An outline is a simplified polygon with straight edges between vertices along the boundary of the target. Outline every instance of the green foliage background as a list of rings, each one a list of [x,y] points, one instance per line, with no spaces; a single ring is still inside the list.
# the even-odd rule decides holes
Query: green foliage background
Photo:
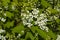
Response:
[[[60,34],[60,0],[0,0],[0,17],[4,18],[7,20],[4,22],[3,23],[0,19],[0,29],[3,29],[7,31],[5,33],[1,33],[1,35],[6,36],[6,40],[12,40],[10,39],[15,40],[56,40],[58,34]],[[47,16],[49,17],[46,17],[50,20],[50,17],[53,17],[52,21],[49,21],[48,21],[46,26],[49,28],[49,32],[47,32],[43,30],[39,29],[39,27],[38,26],[34,26],[34,24],[31,28],[27,28],[29,27],[23,25],[21,18],[22,18],[21,15],[21,10],[25,10],[26,13],[26,10],[32,11],[32,8],[38,8],[41,14],[42,13],[46,13],[47,11],[48,15]],[[17,37],[18,34],[22,34],[21,35],[18,39]],[[54,16],[58,17],[56,20],[54,17]],[[6,16],[4,16],[4,13],[6,13]],[[36,33],[38,33],[38,36],[36,36]],[[14,7],[12,10],[12,5]],[[58,9],[58,10],[57,11],[57,9]],[[22,32],[23,31],[25,32]]]

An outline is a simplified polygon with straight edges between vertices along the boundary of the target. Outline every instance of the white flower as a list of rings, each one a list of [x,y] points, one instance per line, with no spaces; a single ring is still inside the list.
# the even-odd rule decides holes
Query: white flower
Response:
[[[33,9],[32,13],[34,14],[38,14],[39,12],[39,10],[35,9]]]
[[[4,22],[7,20],[3,18],[0,20]]]
[[[32,22],[34,20],[31,18],[27,20],[29,21],[27,22]]]
[[[22,34],[18,34],[17,38],[19,38],[21,35]]]
[[[29,13],[28,9],[27,12],[28,13]]]
[[[27,12],[29,14],[27,14],[22,11],[24,13],[21,13],[21,16],[23,16],[22,19],[24,25],[28,25],[26,26],[30,28],[33,24],[38,26],[41,27],[39,28],[48,32],[48,28],[46,28],[46,24],[48,20],[47,17],[46,19],[47,15],[43,13],[42,12],[39,16],[38,12],[39,14],[39,10],[35,8],[34,7],[32,13],[29,13],[28,9]],[[38,19],[35,21],[34,20],[33,18],[34,18]],[[33,21],[34,21],[34,23],[32,23]]]
[[[21,36],[21,34],[18,34],[18,36]]]
[[[44,14],[40,14],[41,17],[45,15]]]
[[[60,40],[60,35],[58,35],[56,40]]]
[[[38,21],[42,20],[42,18],[40,17],[38,17],[37,20]]]
[[[0,35],[0,39],[2,40],[6,40],[6,37],[2,35]]]
[[[42,20],[39,22],[37,23],[42,26],[47,24]]]
[[[48,29],[48,27],[44,26],[40,26],[41,31],[42,30],[46,30],[44,31],[49,32]]]
[[[31,17],[28,15],[24,16],[26,17],[22,17],[28,19]]]
[[[26,23],[28,22],[25,20],[23,20],[23,24],[26,25],[28,25]]]
[[[5,31],[5,30],[0,29],[0,33],[6,32]]]
[[[40,17],[46,17],[46,14],[42,14],[44,13],[40,14]]]
[[[45,26],[40,26],[40,29],[43,30],[45,29]]]
[[[38,18],[38,15],[33,15],[33,17]]]
[[[49,20],[46,18],[42,21],[47,22]]]
[[[38,21],[33,22],[35,23],[36,26],[38,23]]]
[[[36,18],[38,17],[36,16],[32,16]]]
[[[4,37],[1,39],[6,40],[6,38]]]
[[[27,23],[27,24],[29,28],[33,25],[31,23]]]
[[[29,17],[33,18],[33,17],[32,13],[29,13]]]
[[[22,16],[26,17],[27,15],[25,13],[21,13],[21,17]]]

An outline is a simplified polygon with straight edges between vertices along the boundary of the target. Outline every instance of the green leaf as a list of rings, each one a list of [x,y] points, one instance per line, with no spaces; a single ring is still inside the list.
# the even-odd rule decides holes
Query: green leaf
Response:
[[[59,24],[57,30],[60,30],[60,26]]]
[[[56,21],[59,25],[60,23],[60,19],[56,19]]]
[[[8,23],[4,24],[4,27],[11,28],[9,27],[13,27],[14,23],[14,21],[10,21],[12,22],[6,22]]]
[[[32,40],[34,40],[34,38],[31,32],[27,32],[26,37],[25,35],[25,40],[27,40],[29,38]]]
[[[2,4],[3,6],[7,6],[10,1],[11,0],[2,0]]]
[[[41,29],[37,29],[38,34],[43,38],[46,40],[50,40],[50,36],[48,36],[48,34],[42,30]]]
[[[50,9],[51,13],[56,14],[58,11],[55,9]]]
[[[48,35],[53,39],[51,40],[56,40],[57,35],[54,33],[49,29],[49,32],[47,32],[47,36]]]
[[[51,7],[47,9],[48,12],[53,15],[58,14],[58,11],[56,9],[52,9]]]
[[[51,5],[46,1],[45,0],[41,0],[41,3],[43,7],[47,8],[47,7]]]
[[[21,24],[19,24],[14,28],[12,30],[13,33],[16,33],[25,34],[21,31],[24,31],[24,25],[20,23]]]
[[[34,34],[36,30],[37,32],[40,36],[46,40],[50,40],[52,37],[52,40],[56,40],[56,36],[57,37],[55,33],[53,33],[49,28],[49,32],[46,32],[40,29],[39,30],[37,25],[36,27],[32,27],[31,29]]]
[[[36,33],[37,30],[37,32],[40,36],[46,40],[50,40],[50,36],[48,36],[46,32],[38,28],[38,26],[34,26],[36,27],[32,27],[31,29],[33,33]]]
[[[6,17],[11,18],[15,15],[14,14],[10,12],[7,11],[6,13]]]
[[[37,28],[39,27],[37,26],[38,27],[32,26],[31,29],[32,32],[35,33]]]

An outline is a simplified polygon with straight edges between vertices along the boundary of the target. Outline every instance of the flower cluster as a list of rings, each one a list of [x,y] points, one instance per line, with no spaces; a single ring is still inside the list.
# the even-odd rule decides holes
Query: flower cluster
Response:
[[[1,29],[0,30],[0,40],[6,40],[6,37],[2,35],[1,34],[1,33],[5,33],[5,30]]]
[[[40,27],[40,29],[45,30],[48,32],[48,27],[46,27],[46,24],[48,20],[47,17],[47,15],[43,13],[39,13],[39,10],[35,8],[34,7],[32,12],[26,11],[26,14],[23,9],[21,15],[22,16],[22,20],[24,25],[27,25],[27,27],[32,27],[30,26],[36,25]]]
[[[0,40],[6,40],[6,37],[2,35],[0,35]]]

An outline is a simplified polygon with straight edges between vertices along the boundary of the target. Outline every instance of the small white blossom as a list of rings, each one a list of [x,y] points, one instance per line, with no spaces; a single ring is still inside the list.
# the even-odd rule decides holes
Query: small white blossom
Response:
[[[39,12],[39,10],[35,9],[33,9],[32,13],[34,14],[38,14]]]
[[[60,35],[58,35],[56,40],[60,40]]]
[[[28,25],[26,24],[27,22],[25,19],[23,22],[24,25]]]
[[[31,18],[27,20],[29,21],[27,22],[32,22],[34,20]]]
[[[0,39],[2,40],[6,40],[6,37],[2,35],[0,35]]]
[[[28,27],[30,28],[32,25],[33,24],[29,24]]]
[[[18,34],[17,38],[19,38],[21,35],[22,34]]]
[[[21,34],[18,34],[18,36],[21,36]]]
[[[3,18],[0,20],[4,22],[7,20]]]
[[[27,12],[28,13],[29,13],[28,9]]]
[[[4,37],[1,39],[6,40],[6,38]]]
[[[44,14],[40,14],[41,17],[45,15]]]
[[[45,29],[45,26],[40,26],[40,29],[43,30]]]
[[[38,15],[33,15],[34,18],[38,18]]]
[[[47,18],[42,21],[46,22],[48,21],[48,20]]]
[[[27,19],[30,17],[27,15],[26,18]]]
[[[32,25],[31,23],[25,23],[28,25],[29,29]]]
[[[0,29],[0,33],[6,32],[5,31],[5,30]]]
[[[21,13],[21,17],[22,16],[26,17],[27,15],[25,13]]]

